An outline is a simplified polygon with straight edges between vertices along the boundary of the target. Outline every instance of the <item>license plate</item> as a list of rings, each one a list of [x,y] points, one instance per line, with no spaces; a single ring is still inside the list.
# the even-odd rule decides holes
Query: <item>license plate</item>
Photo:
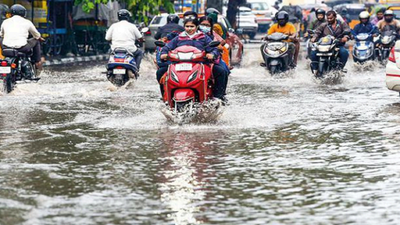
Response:
[[[11,67],[0,67],[0,74],[6,74],[11,73]]]
[[[125,74],[126,73],[126,69],[113,69],[113,74]]]
[[[185,64],[177,64],[175,68],[177,72],[178,71],[191,71],[192,69],[192,64],[187,64],[187,63]]]

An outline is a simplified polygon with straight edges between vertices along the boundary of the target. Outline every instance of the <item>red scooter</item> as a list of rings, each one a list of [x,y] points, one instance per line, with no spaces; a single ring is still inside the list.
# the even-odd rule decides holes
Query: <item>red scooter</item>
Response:
[[[212,91],[214,84],[214,80],[212,74],[213,63],[205,64],[206,60],[206,52],[198,49],[192,46],[181,46],[168,53],[168,58],[172,63],[169,67],[167,72],[163,79],[165,92],[163,98],[164,100],[174,112],[179,113],[192,110],[195,103],[202,103],[213,97]],[[209,44],[210,47],[216,47],[220,44],[218,41],[214,41]],[[160,47],[164,46],[165,42],[157,41],[156,45]]]

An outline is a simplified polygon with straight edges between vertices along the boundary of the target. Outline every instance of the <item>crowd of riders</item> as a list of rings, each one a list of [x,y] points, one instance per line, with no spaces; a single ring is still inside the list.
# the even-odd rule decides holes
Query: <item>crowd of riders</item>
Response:
[[[310,39],[311,43],[314,43],[326,36],[332,36],[338,40],[338,55],[340,63],[340,68],[344,69],[349,56],[348,50],[345,46],[346,42],[357,36],[359,34],[364,33],[371,34],[371,37],[376,37],[381,33],[387,31],[393,31],[399,38],[400,26],[400,22],[396,19],[393,10],[382,8],[378,10],[371,20],[371,14],[367,11],[362,11],[359,15],[359,23],[351,30],[343,16],[338,15],[336,11],[332,10],[327,11],[321,8],[318,9],[312,9],[311,11],[314,15],[308,17],[310,20],[307,27],[311,34],[305,37]],[[289,13],[283,10],[279,10],[275,15],[275,24],[270,27],[267,36],[277,32],[285,34],[289,36],[289,42],[290,54],[292,55],[293,65],[296,65],[298,56],[299,48],[298,42],[299,40],[299,31],[289,21]],[[313,62],[317,60],[316,50],[312,50],[309,57]],[[375,44],[379,47],[379,42]],[[311,67],[315,66],[315,64],[311,64]]]

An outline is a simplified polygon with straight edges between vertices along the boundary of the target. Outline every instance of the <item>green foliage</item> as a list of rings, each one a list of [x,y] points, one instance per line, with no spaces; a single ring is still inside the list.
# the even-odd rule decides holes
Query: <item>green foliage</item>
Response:
[[[174,7],[173,0],[120,0],[120,2],[126,2],[128,6],[128,10],[132,11],[133,18],[134,20],[148,22],[148,16],[152,15],[156,15],[160,13],[159,8],[160,6],[164,8],[168,13],[174,13]],[[84,12],[88,13],[95,8],[95,3],[101,3],[106,4],[109,0],[75,0],[75,5],[79,5],[82,4],[82,8]]]
[[[169,0],[125,0],[128,4],[128,8],[132,13],[135,20],[140,21],[144,21],[146,24],[148,21],[148,16],[151,15],[156,15],[160,13],[159,8],[160,6],[164,8],[168,13],[173,13],[174,11],[174,6],[173,1]]]
[[[74,1],[75,5],[77,5],[82,4],[82,8],[84,12],[88,13],[95,8],[95,4],[97,3],[101,3],[105,4],[109,1],[107,0],[76,0]]]

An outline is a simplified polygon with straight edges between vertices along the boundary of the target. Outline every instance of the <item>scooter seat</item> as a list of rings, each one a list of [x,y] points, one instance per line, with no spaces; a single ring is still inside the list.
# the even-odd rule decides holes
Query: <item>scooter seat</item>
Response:
[[[8,57],[14,57],[18,56],[18,52],[19,54],[18,50],[14,49],[7,48],[3,49],[3,56]]]

